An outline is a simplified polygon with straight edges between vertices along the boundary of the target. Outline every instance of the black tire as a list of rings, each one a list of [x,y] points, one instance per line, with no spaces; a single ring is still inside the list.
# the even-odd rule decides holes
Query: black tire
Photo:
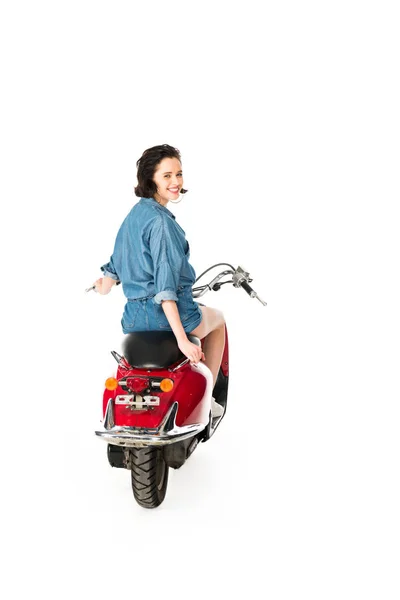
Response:
[[[132,487],[134,496],[139,505],[145,508],[154,508],[160,505],[164,500],[167,488],[168,481],[169,469],[164,459],[162,449],[151,447],[143,448],[130,448],[130,459]]]

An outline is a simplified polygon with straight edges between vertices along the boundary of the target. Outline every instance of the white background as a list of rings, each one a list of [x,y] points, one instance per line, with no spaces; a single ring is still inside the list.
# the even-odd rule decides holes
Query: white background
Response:
[[[399,25],[394,2],[254,2],[81,2],[4,2],[0,13],[1,74],[2,268],[2,538],[7,556],[4,598],[139,597],[192,598],[226,596],[279,599],[399,598],[399,218]],[[111,254],[117,229],[135,201],[136,162],[145,148],[166,142],[181,149],[187,195],[181,204],[171,207],[191,243],[191,260],[198,274],[215,262],[226,261],[247,267],[267,308],[232,287],[206,297],[204,302],[224,310],[230,335],[231,370],[228,413],[216,436],[198,449],[182,470],[171,471],[167,498],[159,509],[147,511],[134,504],[128,472],[108,467],[105,444],[93,434],[100,421],[103,381],[115,370],[110,350],[118,349],[121,339],[120,321],[124,300],[120,287],[105,297],[84,292]]]

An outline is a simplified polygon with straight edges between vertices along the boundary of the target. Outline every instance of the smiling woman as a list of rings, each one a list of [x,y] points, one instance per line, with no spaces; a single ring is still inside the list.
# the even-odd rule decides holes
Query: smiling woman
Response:
[[[183,178],[180,152],[177,149],[165,144],[161,146],[156,146],[145,150],[142,156],[137,162],[137,172],[138,184],[135,189],[136,196],[143,197],[154,197],[159,192],[158,187],[160,184],[162,191],[169,187],[177,187],[182,195],[188,191],[183,188]],[[180,176],[178,182],[171,181],[171,175]],[[171,200],[176,199],[177,196]]]
[[[174,158],[165,158],[160,164],[156,170],[153,179],[157,187],[157,191],[154,195],[154,199],[165,207],[168,201],[175,202],[181,192],[183,179],[181,163],[177,158],[173,157]]]
[[[221,312],[212,308],[198,305],[193,299],[192,287],[196,279],[195,271],[189,262],[190,252],[185,233],[175,220],[175,216],[166,208],[168,202],[179,202],[179,196],[185,193],[180,152],[176,148],[165,144],[147,149],[137,163],[138,184],[135,188],[135,193],[141,200],[133,207],[123,222],[116,237],[114,250],[109,262],[101,267],[104,277],[95,282],[94,289],[101,294],[107,294],[115,283],[121,283],[127,300],[121,322],[123,332],[127,334],[132,332],[156,330],[173,331],[180,351],[195,364],[203,359],[211,371],[215,384],[220,367],[225,340],[225,321]],[[203,350],[188,339],[188,333],[204,339]]]

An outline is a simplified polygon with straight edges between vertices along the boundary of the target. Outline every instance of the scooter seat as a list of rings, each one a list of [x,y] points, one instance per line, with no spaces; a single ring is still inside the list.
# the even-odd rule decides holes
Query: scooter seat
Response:
[[[184,360],[185,356],[179,349],[173,332],[153,331],[144,331],[126,334],[122,343],[122,348],[124,356],[127,361],[133,368],[148,369],[153,369],[166,368],[180,360]],[[196,345],[201,346],[200,339],[194,336],[188,335],[188,339]]]

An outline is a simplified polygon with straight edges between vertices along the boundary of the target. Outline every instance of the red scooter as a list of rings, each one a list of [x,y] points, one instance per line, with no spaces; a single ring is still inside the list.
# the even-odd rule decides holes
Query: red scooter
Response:
[[[130,470],[134,497],[141,507],[154,509],[163,502],[167,489],[169,468],[179,469],[193,452],[199,443],[209,441],[226,413],[229,372],[228,337],[226,330],[226,342],[219,374],[214,389],[211,371],[204,363],[193,364],[180,352],[173,332],[146,331],[126,334],[122,344],[123,356],[112,350],[112,354],[118,364],[116,376],[106,379],[103,400],[103,429],[94,433],[107,442],[107,455],[111,466]],[[249,285],[251,275],[240,267],[236,268],[226,263],[217,263],[201,274],[197,281],[213,268],[223,265],[230,268],[221,272],[208,284],[193,288],[193,297],[198,298],[211,290],[218,291],[223,284],[231,283],[235,287],[242,287],[251,296],[266,304]],[[217,417],[212,415],[212,396],[222,409]],[[191,342],[201,346],[203,342],[194,336],[188,336]],[[232,277],[227,281],[221,281],[227,276]]]

